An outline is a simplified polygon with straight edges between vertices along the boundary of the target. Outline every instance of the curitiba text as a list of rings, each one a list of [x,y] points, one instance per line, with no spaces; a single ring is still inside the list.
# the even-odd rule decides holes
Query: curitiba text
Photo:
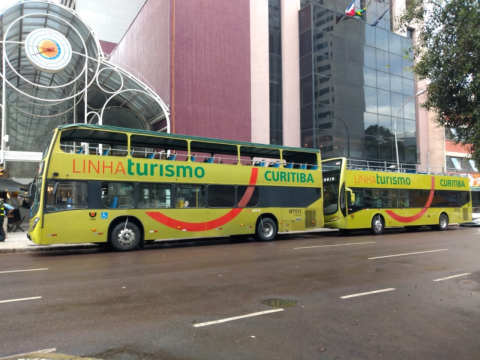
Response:
[[[129,158],[126,166],[121,162],[106,161],[104,160],[100,161],[84,160],[76,163],[75,158],[73,161],[73,173],[80,173],[110,175],[115,175],[119,174],[135,176],[157,176],[166,177],[203,178],[205,175],[205,170],[201,167],[193,167],[188,165],[184,165],[168,164],[170,165],[134,162]]]
[[[441,180],[440,181],[440,185],[443,187],[466,187],[464,180],[449,180],[443,179]]]
[[[266,171],[264,176],[266,181],[283,182],[287,182],[314,183],[312,174],[307,174],[304,172],[298,173],[300,172],[294,172],[274,171]]]

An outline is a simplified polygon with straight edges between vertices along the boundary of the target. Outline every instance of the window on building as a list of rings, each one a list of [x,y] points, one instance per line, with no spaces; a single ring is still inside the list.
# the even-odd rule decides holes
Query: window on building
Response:
[[[478,170],[474,160],[469,159],[468,162],[473,170],[473,171],[478,172]]]
[[[414,29],[408,28],[407,29],[407,38],[408,38],[413,40],[414,36]]]

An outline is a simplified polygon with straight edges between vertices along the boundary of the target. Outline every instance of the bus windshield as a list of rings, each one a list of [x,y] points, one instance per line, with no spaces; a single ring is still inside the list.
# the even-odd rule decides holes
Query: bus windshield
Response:
[[[339,185],[342,166],[342,159],[337,159],[339,160],[326,161],[322,163],[322,172],[324,188],[324,215],[334,214],[338,209],[338,203]]]
[[[36,215],[40,207],[40,196],[42,185],[42,178],[36,178],[32,184],[30,193],[31,195],[33,200],[32,205],[30,211],[30,216],[31,218]]]

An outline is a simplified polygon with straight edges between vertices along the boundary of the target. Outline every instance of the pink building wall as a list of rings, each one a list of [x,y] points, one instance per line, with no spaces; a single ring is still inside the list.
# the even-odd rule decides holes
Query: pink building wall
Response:
[[[115,48],[117,44],[115,43],[110,42],[101,40],[99,40],[101,46],[104,53],[109,54],[113,53],[112,52]]]
[[[175,125],[176,133],[247,141],[251,139],[251,110],[250,49],[250,13],[249,0],[228,1],[220,0],[176,0],[175,11]]]
[[[170,102],[170,18],[171,20],[170,8],[171,0],[148,0],[140,11],[128,30],[117,46],[111,56],[111,61],[122,68],[131,73],[152,88],[162,99],[168,106]]]
[[[112,61],[151,86],[170,108],[172,129],[174,133],[248,141],[251,141],[251,108],[250,49],[250,11],[249,0],[228,1],[218,0],[148,0],[112,54]]]

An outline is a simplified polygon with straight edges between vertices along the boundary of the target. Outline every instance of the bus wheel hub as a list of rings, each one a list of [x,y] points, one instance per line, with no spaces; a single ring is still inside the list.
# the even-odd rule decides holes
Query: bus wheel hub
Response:
[[[267,223],[264,223],[262,228],[263,234],[265,237],[269,237],[272,236],[273,232],[273,228],[271,224]]]
[[[130,229],[123,229],[125,230],[121,230],[118,235],[118,241],[120,244],[125,246],[130,245],[135,241],[135,233]]]

